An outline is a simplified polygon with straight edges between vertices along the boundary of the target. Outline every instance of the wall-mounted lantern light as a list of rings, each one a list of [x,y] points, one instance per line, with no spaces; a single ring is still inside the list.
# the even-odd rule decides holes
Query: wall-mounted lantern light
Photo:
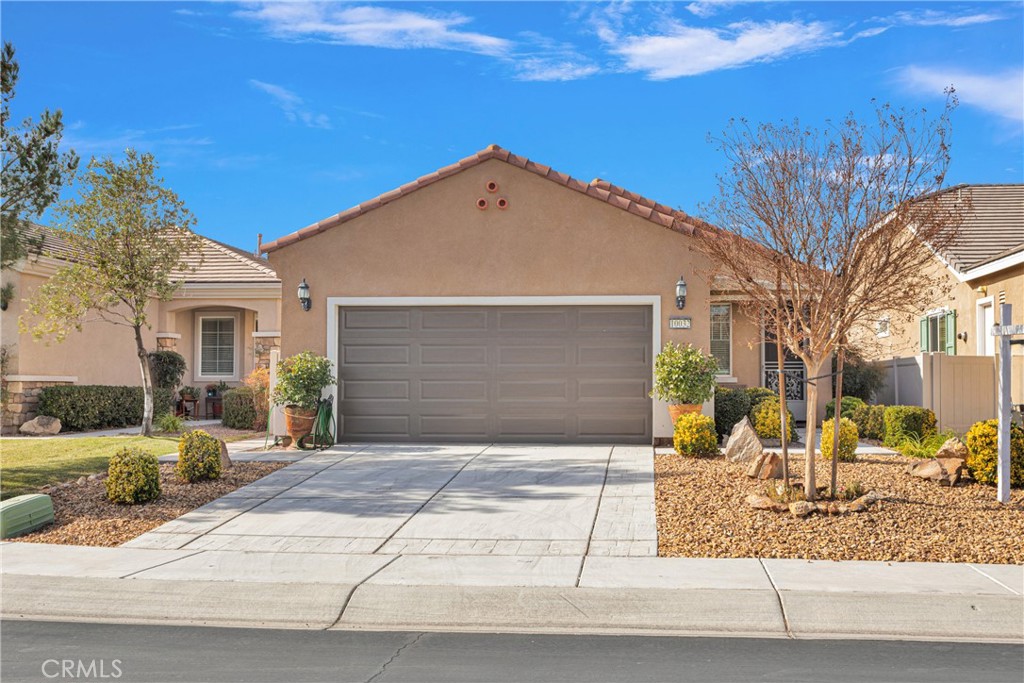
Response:
[[[298,286],[298,299],[304,311],[309,311],[311,307],[310,287],[304,278]]]
[[[676,284],[676,303],[677,309],[681,310],[685,307],[687,291],[687,286],[685,281],[681,275]]]

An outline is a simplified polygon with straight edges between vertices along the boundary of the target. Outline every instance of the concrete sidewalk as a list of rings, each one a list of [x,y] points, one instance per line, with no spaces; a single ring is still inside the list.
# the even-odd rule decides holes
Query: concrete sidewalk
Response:
[[[1024,635],[1024,567],[999,565],[573,556],[455,556],[255,552],[76,547],[6,542],[1,545],[3,618],[16,618],[317,629],[456,630],[598,633],[715,634],[810,638],[878,638],[1022,642]]]

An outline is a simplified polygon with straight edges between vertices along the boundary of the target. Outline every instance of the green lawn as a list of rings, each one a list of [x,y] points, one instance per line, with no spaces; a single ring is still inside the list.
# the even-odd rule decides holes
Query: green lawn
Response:
[[[47,484],[53,484],[106,470],[110,456],[120,448],[130,445],[139,447],[158,456],[177,451],[178,437],[115,436],[111,437],[28,439],[3,439],[0,443],[0,497],[4,498],[34,491]]]

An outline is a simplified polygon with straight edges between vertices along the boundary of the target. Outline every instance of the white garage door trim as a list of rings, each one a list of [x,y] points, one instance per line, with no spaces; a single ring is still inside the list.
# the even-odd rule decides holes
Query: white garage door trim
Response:
[[[327,330],[326,334],[327,356],[337,369],[339,360],[338,351],[339,314],[342,307],[471,306],[570,306],[647,305],[652,307],[652,359],[661,351],[661,297],[657,295],[595,295],[591,296],[495,296],[473,297],[328,297],[326,310]],[[333,414],[339,419],[339,393],[336,386],[330,386],[324,393],[334,394]],[[655,424],[659,408],[664,412],[663,404],[652,400],[652,424]]]

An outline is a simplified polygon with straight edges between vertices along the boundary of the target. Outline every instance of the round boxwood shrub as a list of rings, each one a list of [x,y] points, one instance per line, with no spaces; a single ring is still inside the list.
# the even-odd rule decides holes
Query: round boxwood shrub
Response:
[[[753,410],[752,417],[753,426],[759,438],[764,439],[781,439],[780,404],[775,397],[762,400]],[[787,441],[791,442],[796,440],[796,434],[792,412],[787,409]]]
[[[734,426],[749,413],[751,404],[749,396],[744,390],[719,387],[715,391],[714,419],[716,431],[720,439],[730,434]]]
[[[842,413],[841,417],[853,419],[853,415],[857,408],[863,407],[867,404],[857,397],[844,395],[842,399]],[[830,419],[834,416],[835,408],[835,399],[828,401],[826,408],[826,419]]]
[[[998,420],[990,420],[975,423],[966,435],[966,443],[968,450],[966,464],[973,478],[982,484],[997,484],[998,454]],[[1011,486],[1017,488],[1024,487],[1024,427],[1011,423],[1010,454],[1010,471]]]
[[[673,443],[676,451],[679,455],[700,456],[713,456],[718,454],[718,442],[713,418],[699,413],[686,413],[679,417],[675,424]]]
[[[104,483],[108,499],[116,503],[135,504],[148,502],[159,497],[161,492],[158,461],[157,457],[137,447],[125,447],[115,453],[110,459],[108,467],[108,476]]]
[[[223,405],[222,424],[227,427],[249,430],[256,427],[258,417],[255,402],[254,390],[246,385],[226,391],[223,396]]]
[[[936,433],[936,418],[934,413],[929,409],[917,406],[887,406],[884,412],[884,445],[891,447],[898,447],[907,436],[915,436],[919,439],[923,439]]]
[[[750,408],[748,413],[753,423],[754,419],[754,412],[764,400],[774,399],[778,402],[778,393],[765,387],[749,387],[743,390],[750,401]]]
[[[857,426],[860,437],[868,439],[880,440],[884,440],[885,430],[884,415],[886,406],[882,405],[864,405],[855,409],[851,418]]]
[[[178,461],[175,468],[176,474],[186,482],[217,479],[221,476],[220,441],[201,429],[184,433],[179,441],[178,454]]]
[[[842,416],[840,420],[839,445],[839,460],[843,462],[853,462],[856,458],[856,451],[858,440],[858,430],[856,424],[848,418]],[[834,418],[826,420],[822,423],[822,430],[821,453],[825,459],[831,460],[833,455],[834,433]]]

